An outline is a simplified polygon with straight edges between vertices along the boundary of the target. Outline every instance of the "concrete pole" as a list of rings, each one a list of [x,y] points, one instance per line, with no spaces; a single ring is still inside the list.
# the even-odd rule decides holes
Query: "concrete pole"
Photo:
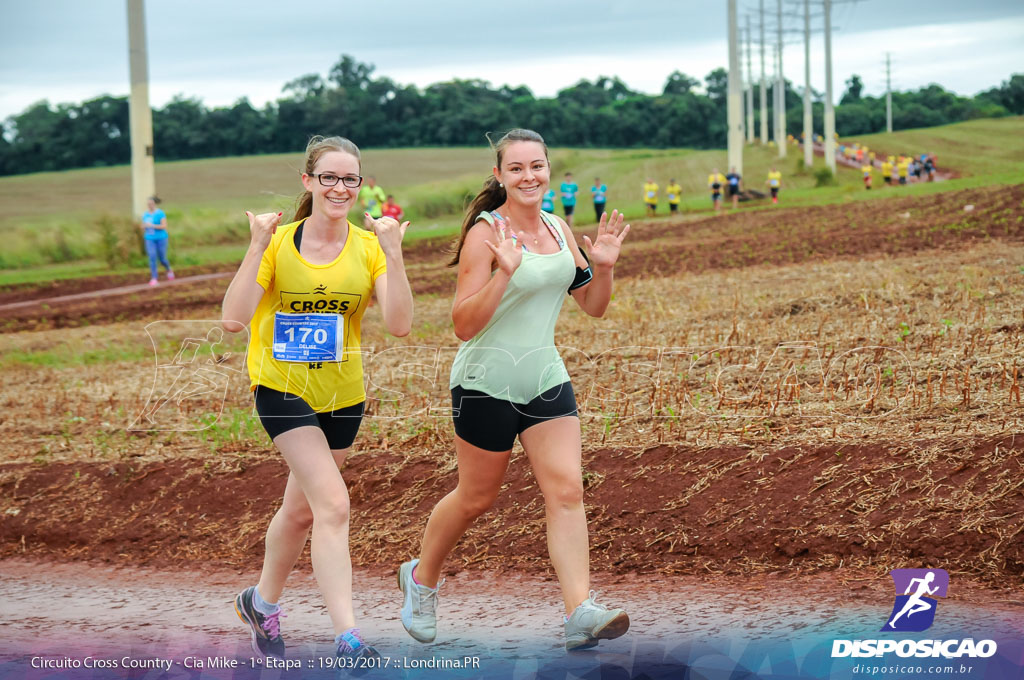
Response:
[[[831,35],[831,0],[824,0],[824,17],[826,72],[826,96],[824,110],[825,162],[827,167],[836,174],[836,166],[835,115],[833,105]]]
[[[130,127],[132,186],[132,208],[134,217],[138,220],[147,209],[147,199],[155,193],[155,183],[152,117],[148,94],[148,64],[144,12],[144,0],[127,0],[129,43],[130,88]]]
[[[887,51],[886,56],[886,130],[889,134],[893,131],[892,118],[891,76],[891,55]]]
[[[729,55],[727,110],[728,140],[728,165],[742,175],[743,130],[742,107],[742,77],[739,54],[739,47],[737,23],[737,0],[728,0],[728,21]]]
[[[778,145],[778,158],[785,158],[787,150],[786,135],[786,119],[785,84],[783,68],[783,46],[782,0],[778,0],[777,5],[778,29],[778,103],[776,117],[776,141]]]
[[[804,0],[805,58],[805,85],[803,97],[803,109],[804,161],[806,167],[812,167],[814,156],[813,121],[811,101],[810,51],[810,0]]]
[[[761,67],[760,90],[760,140],[763,145],[767,144],[768,140],[768,113],[765,57],[765,42],[764,27],[765,23],[764,6],[764,0],[760,0],[760,57]]]
[[[750,18],[747,14],[746,21],[746,43],[747,75],[745,92],[746,94],[746,140],[748,144],[753,142],[754,138],[753,105],[753,87],[751,45],[750,30]]]

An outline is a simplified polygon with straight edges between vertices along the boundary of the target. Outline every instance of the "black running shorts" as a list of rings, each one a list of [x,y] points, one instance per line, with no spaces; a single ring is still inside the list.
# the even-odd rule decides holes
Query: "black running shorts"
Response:
[[[452,388],[452,412],[456,435],[472,445],[485,450],[499,452],[509,451],[513,447],[516,437],[531,426],[553,419],[579,415],[571,382],[567,382],[546,391],[525,405],[496,398],[480,391],[463,389],[460,385]]]
[[[324,432],[330,449],[334,450],[347,448],[351,446],[357,434],[363,414],[365,402],[329,412],[317,413],[300,397],[290,393],[284,393],[258,384],[255,391],[255,405],[263,426],[272,440],[283,433],[299,427],[309,426],[318,427]]]

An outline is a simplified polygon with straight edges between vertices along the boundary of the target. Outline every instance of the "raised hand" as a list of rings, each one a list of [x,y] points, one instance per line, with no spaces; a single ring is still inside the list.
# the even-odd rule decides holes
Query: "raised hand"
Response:
[[[522,261],[522,249],[520,241],[516,236],[511,227],[510,221],[498,215],[491,227],[498,245],[489,240],[485,240],[485,245],[492,251],[499,268],[507,275],[511,277]]]
[[[380,245],[386,256],[394,256],[400,254],[402,241],[410,222],[407,221],[400,223],[392,217],[383,217],[374,219],[369,217],[369,213],[365,213],[366,217],[371,218],[371,225],[374,232],[377,235]]]
[[[598,226],[598,233],[596,239],[592,242],[587,235],[582,236],[591,265],[595,268],[611,268],[617,261],[623,241],[630,229],[630,224],[622,225],[624,216],[614,209],[609,217],[608,213],[603,213]]]
[[[283,213],[264,213],[259,215],[255,215],[249,211],[245,211],[249,221],[251,236],[251,241],[253,245],[264,249],[269,245],[279,223]]]

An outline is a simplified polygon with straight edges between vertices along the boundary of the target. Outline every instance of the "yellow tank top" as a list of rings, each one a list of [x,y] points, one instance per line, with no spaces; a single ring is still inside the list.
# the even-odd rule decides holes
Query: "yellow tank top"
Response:
[[[256,280],[266,290],[252,319],[247,359],[251,390],[260,385],[301,396],[316,412],[328,412],[357,404],[365,400],[365,395],[360,348],[361,319],[373,292],[375,280],[387,270],[385,256],[375,235],[349,222],[349,234],[341,253],[331,263],[320,265],[308,263],[300,255],[294,244],[295,229],[301,222],[295,222],[278,228],[263,256]],[[275,318],[278,313],[336,315],[341,316],[339,361],[307,362],[282,361],[274,357]]]

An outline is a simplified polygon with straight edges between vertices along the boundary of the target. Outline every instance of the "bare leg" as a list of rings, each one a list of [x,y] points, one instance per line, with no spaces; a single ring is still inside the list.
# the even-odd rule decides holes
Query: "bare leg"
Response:
[[[455,445],[458,462],[458,486],[436,505],[429,518],[423,537],[420,558],[414,575],[418,583],[431,587],[436,587],[444,561],[473,521],[491,507],[499,492],[512,450],[501,452],[492,452],[473,446],[456,435]]]
[[[299,485],[294,473],[289,473],[287,481],[282,505],[272,519],[267,531],[263,568],[257,588],[262,598],[269,603],[279,601],[287,579],[304,548],[313,524],[313,514],[308,502]],[[342,466],[350,448],[330,451],[338,468]]]
[[[588,597],[590,588],[589,575],[589,544],[587,524],[583,501],[580,424],[578,417],[562,417],[532,426],[520,434],[520,440],[529,458],[533,471],[544,497],[547,523],[547,539],[549,554],[560,583],[567,616]]]
[[[313,517],[311,537],[311,552],[313,571],[324,598],[336,635],[355,626],[355,620],[352,602],[352,569],[348,543],[349,533],[349,496],[336,462],[332,456],[323,432],[317,427],[306,426],[293,429],[278,435],[274,442],[288,463],[298,485],[309,504]],[[276,570],[280,570],[280,564],[290,559],[294,562],[295,548],[299,539],[293,538],[284,546],[271,549]],[[268,534],[268,540],[273,541],[277,536]]]

